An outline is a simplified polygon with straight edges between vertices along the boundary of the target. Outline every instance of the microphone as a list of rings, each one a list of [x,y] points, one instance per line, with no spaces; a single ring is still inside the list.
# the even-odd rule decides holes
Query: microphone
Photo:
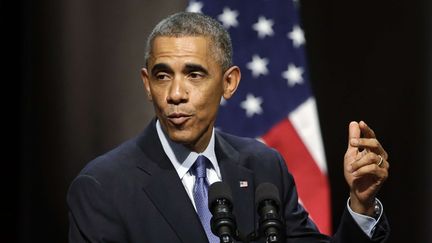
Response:
[[[210,221],[211,225],[211,229],[213,233],[219,237],[222,243],[230,243],[234,242],[233,238],[238,236],[236,221],[234,216],[232,213],[233,204],[232,206],[232,193],[230,188],[228,184],[223,182],[216,182],[209,186],[208,199],[208,205],[209,209],[213,216]]]
[[[282,242],[283,224],[279,212],[280,207],[281,203],[280,201],[278,188],[274,185],[270,183],[266,182],[259,185],[256,189],[256,194],[255,201],[260,219],[259,222],[259,231],[261,235],[264,234],[266,238],[266,242],[270,243]]]

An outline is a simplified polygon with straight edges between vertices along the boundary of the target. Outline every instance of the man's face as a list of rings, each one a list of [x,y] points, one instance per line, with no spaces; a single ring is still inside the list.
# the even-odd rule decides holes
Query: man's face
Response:
[[[232,81],[232,68],[223,73],[221,67],[216,61],[211,52],[211,40],[206,37],[156,37],[153,43],[152,55],[148,61],[147,69],[142,69],[142,75],[145,87],[150,99],[154,103],[155,112],[164,130],[171,140],[185,145],[194,151],[201,152],[205,149],[210,139],[212,130],[216,117],[221,97],[229,98],[237,87],[240,76],[238,68],[234,67],[234,71],[238,78],[234,89],[230,89]]]

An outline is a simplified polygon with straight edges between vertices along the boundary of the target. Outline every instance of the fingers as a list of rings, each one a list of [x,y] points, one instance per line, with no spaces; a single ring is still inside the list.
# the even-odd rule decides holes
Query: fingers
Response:
[[[388,159],[388,157],[387,153],[382,146],[379,141],[375,138],[362,138],[358,139],[354,138],[355,139],[350,139],[350,144],[353,148],[354,147],[361,149],[366,149],[369,151],[375,152],[376,154],[380,154],[386,159]]]
[[[363,134],[365,138],[375,138],[376,136],[374,132],[364,121],[360,121],[359,124],[359,128],[361,129],[361,133]]]
[[[354,147],[358,147],[374,149],[382,149],[382,147],[378,140],[375,138],[354,138],[350,139],[350,145]]]
[[[387,153],[376,138],[375,132],[363,121],[358,122],[360,123],[355,122],[351,122],[349,126],[349,134],[348,151],[360,151],[365,148],[367,152],[371,151],[377,154],[380,154],[384,159],[388,159],[388,155]]]
[[[360,130],[360,134],[363,135],[362,137],[358,136],[352,136],[351,138],[351,134],[357,135],[358,131],[355,131],[355,126],[351,124],[355,123],[357,122],[350,122],[350,131],[349,148],[355,148],[360,150],[361,152],[361,149],[366,149],[367,152],[371,151],[377,154],[379,154],[384,157],[383,158],[387,160],[388,159],[388,155],[380,143],[376,138],[376,134],[375,133],[364,121],[360,121],[358,124],[358,129]],[[353,133],[350,133],[352,129]]]
[[[387,179],[388,175],[388,170],[380,167],[375,164],[371,164],[360,168],[354,172],[353,171],[353,176],[359,178],[369,175],[373,175],[376,176],[382,180],[380,181],[383,181]]]
[[[377,165],[381,160],[380,156],[374,153],[370,152],[371,153],[368,153],[360,159],[351,163],[348,167],[348,172],[352,173],[355,176],[362,176],[366,174],[375,174],[380,177],[384,175],[387,177],[387,172],[389,168],[389,164],[386,159],[383,158],[383,160],[381,166]]]

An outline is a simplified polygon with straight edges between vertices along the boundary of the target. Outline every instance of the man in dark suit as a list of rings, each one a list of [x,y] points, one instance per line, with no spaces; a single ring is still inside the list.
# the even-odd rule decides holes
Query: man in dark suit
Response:
[[[351,122],[349,126],[349,141],[344,160],[344,173],[350,188],[350,198],[338,229],[333,237],[322,235],[299,203],[293,178],[289,173],[283,160],[278,152],[253,139],[242,138],[216,131],[214,125],[221,98],[229,99],[235,92],[240,80],[240,69],[231,63],[232,49],[228,34],[218,22],[206,16],[192,13],[179,13],[162,20],[149,36],[146,55],[146,67],[142,71],[143,82],[149,99],[153,102],[156,116],[141,134],[89,163],[71,184],[67,198],[70,220],[70,242],[219,242],[209,229],[208,209],[202,207],[201,199],[207,196],[197,189],[201,180],[205,187],[219,180],[229,184],[233,192],[233,205],[239,231],[245,233],[256,231],[259,217],[255,205],[255,187],[264,182],[270,182],[278,188],[281,200],[281,210],[287,242],[383,242],[388,238],[389,228],[380,203],[375,196],[388,175],[388,156],[377,140],[373,131],[363,122]],[[205,171],[201,177],[198,171]],[[262,237],[259,242],[266,241]]]

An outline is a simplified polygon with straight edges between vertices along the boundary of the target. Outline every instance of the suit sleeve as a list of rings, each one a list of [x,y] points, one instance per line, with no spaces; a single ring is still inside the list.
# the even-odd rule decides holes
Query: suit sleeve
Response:
[[[285,162],[278,152],[278,158],[280,163],[282,178],[282,190],[281,194],[284,207],[283,215],[286,227],[286,241],[294,243],[312,243],[321,242],[344,243],[348,242],[353,243],[360,243],[385,242],[388,237],[390,230],[385,215],[381,218],[371,239],[363,232],[346,209],[341,219],[339,227],[335,234],[331,237],[320,233],[317,227],[310,218],[306,210],[298,202],[298,195],[293,177],[288,171]]]
[[[120,224],[121,220],[112,202],[113,193],[106,190],[101,183],[91,176],[87,175],[79,175],[72,183],[69,189],[67,197],[67,201],[69,209],[69,243],[96,242],[128,242],[123,229]]]

